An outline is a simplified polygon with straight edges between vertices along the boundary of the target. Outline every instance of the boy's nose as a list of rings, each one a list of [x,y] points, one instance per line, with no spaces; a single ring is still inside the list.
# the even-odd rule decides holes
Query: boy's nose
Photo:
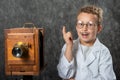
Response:
[[[87,30],[88,28],[87,24],[84,24],[83,29],[83,30]]]

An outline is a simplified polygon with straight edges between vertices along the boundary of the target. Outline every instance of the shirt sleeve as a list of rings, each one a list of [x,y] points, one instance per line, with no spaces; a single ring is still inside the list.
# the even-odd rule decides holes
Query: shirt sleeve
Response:
[[[66,46],[64,46],[62,50],[60,58],[59,63],[57,66],[59,76],[64,79],[68,79],[74,76],[75,71],[74,58],[73,59],[71,62],[68,61],[64,55],[65,50]]]

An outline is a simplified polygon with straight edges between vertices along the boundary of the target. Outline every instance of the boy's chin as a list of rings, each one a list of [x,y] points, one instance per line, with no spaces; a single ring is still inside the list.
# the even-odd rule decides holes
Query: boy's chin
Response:
[[[84,39],[79,40],[83,43],[88,44],[93,44],[94,42],[94,40]]]

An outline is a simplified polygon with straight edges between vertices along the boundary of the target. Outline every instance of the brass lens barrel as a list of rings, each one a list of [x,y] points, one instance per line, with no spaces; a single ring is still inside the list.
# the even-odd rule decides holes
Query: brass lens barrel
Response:
[[[20,42],[19,42],[15,44],[12,50],[12,54],[14,57],[21,58],[27,55],[28,55],[28,48],[24,43]]]

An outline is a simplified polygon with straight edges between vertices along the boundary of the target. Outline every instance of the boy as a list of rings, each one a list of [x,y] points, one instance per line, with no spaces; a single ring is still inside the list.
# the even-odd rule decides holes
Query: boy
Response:
[[[66,44],[64,45],[62,49],[59,63],[57,66],[58,72],[60,77],[64,79],[71,80],[116,80],[116,77],[114,73],[113,68],[112,58],[109,51],[107,47],[101,43],[97,37],[98,33],[102,30],[102,25],[101,25],[103,17],[102,16],[103,12],[101,8],[94,6],[86,6],[82,8],[81,8],[78,13],[77,17],[77,21],[76,28],[78,36],[78,39],[74,40],[73,41],[72,35],[70,32],[66,32],[66,30],[64,26],[62,32],[63,33],[63,37],[65,41]]]

